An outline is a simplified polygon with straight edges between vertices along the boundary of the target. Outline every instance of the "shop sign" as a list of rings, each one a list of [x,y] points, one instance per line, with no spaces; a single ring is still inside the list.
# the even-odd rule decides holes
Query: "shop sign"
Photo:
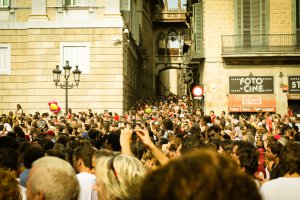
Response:
[[[229,93],[232,94],[273,94],[274,92],[274,80],[273,76],[251,76],[253,77],[245,76],[231,76],[233,77],[229,77]]]
[[[288,93],[300,93],[300,76],[288,76]]]

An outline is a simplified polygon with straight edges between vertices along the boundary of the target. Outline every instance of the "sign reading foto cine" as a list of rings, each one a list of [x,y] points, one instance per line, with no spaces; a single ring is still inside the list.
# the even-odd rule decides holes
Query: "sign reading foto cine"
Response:
[[[232,94],[273,94],[274,92],[274,80],[273,76],[255,76],[251,77],[247,76],[231,76],[233,77],[229,77],[229,93]]]

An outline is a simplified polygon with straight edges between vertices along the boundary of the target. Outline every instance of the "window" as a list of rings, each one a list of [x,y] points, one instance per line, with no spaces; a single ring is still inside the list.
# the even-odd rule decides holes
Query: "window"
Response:
[[[168,10],[178,10],[178,0],[168,0]]]
[[[90,43],[86,42],[73,43],[69,43],[65,42],[67,43],[61,43],[61,47],[60,50],[61,52],[60,57],[61,55],[60,63],[63,67],[66,63],[68,60],[71,67],[72,65],[72,69],[75,69],[75,66],[78,65],[80,71],[81,69],[82,73],[84,73],[88,74],[90,71]]]
[[[179,55],[179,49],[180,43],[178,39],[177,34],[175,32],[171,32],[168,36],[168,42],[167,46],[168,48],[168,55]]]
[[[10,68],[11,63],[10,65],[11,58],[10,60],[11,52],[11,48],[10,44],[2,45],[0,43],[0,74],[10,74],[11,69]]]
[[[10,3],[10,0],[0,0],[0,7],[8,7]]]
[[[268,22],[267,18],[268,14],[268,0],[235,0],[236,24],[236,30],[238,35],[243,35],[243,41],[238,41],[247,46],[254,45],[260,45],[266,42],[263,34],[267,33]]]
[[[89,0],[64,0],[64,5],[69,6],[89,6],[90,3]]]

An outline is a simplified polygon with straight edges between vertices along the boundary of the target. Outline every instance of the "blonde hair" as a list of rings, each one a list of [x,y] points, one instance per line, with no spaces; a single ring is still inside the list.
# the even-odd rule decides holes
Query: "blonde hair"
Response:
[[[96,169],[96,173],[97,181],[99,180],[103,182],[106,199],[108,200],[121,199],[119,200],[129,199],[133,199],[138,195],[140,186],[146,172],[146,170],[140,161],[136,157],[128,155],[121,154],[117,154],[117,155],[109,157],[101,157],[97,160]]]
[[[56,157],[47,156],[39,159],[34,162],[27,183],[31,185],[31,191],[34,195],[39,192],[43,193],[46,200],[77,200],[79,192],[79,183],[76,177],[75,171],[71,165],[67,161],[60,159]]]

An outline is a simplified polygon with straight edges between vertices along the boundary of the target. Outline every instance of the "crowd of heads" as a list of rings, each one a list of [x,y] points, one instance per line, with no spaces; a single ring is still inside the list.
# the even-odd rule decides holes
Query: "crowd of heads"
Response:
[[[101,114],[90,110],[74,113],[71,108],[67,114],[55,115],[37,112],[33,114],[25,113],[19,103],[16,112],[11,111],[7,114],[2,114],[0,121],[0,198],[3,190],[8,191],[1,199],[22,199],[22,188],[27,188],[27,196],[29,200],[38,197],[42,199],[76,199],[82,194],[82,186],[77,174],[83,172],[94,175],[93,191],[97,193],[98,199],[208,199],[262,199],[258,189],[265,182],[289,175],[300,175],[300,134],[299,130],[300,122],[299,118],[288,113],[283,115],[272,113],[257,113],[247,114],[227,113],[223,111],[219,114],[213,111],[205,112],[200,108],[196,108],[188,96],[171,96],[137,101],[136,105],[124,113],[114,113],[104,110]],[[130,139],[126,138],[125,128],[130,134]],[[127,141],[129,152],[125,150]]]

